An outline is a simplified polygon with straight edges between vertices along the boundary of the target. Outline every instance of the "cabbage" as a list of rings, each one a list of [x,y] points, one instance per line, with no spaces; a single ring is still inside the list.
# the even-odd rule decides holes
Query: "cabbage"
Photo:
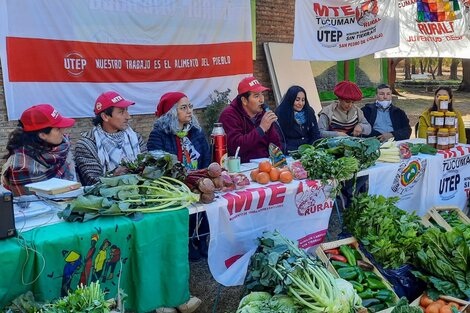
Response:
[[[266,292],[251,292],[251,293],[242,298],[239,304],[238,311],[237,309],[236,313],[294,313],[299,312],[298,308],[295,303],[293,299],[286,295],[278,295],[272,296]]]
[[[253,302],[259,302],[263,303],[264,302],[268,302],[271,298],[272,297],[269,293],[265,292],[252,292],[242,298],[239,304],[238,310],[244,307]]]

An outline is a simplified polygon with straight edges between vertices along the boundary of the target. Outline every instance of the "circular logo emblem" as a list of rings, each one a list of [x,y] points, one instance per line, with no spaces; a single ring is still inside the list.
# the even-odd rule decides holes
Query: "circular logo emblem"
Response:
[[[78,52],[70,52],[64,56],[64,67],[70,75],[74,76],[78,76],[82,75],[85,69],[87,62],[83,55]]]
[[[401,183],[403,186],[407,186],[413,182],[419,174],[421,167],[420,163],[417,161],[413,161],[408,164],[408,165],[403,171],[401,177]]]

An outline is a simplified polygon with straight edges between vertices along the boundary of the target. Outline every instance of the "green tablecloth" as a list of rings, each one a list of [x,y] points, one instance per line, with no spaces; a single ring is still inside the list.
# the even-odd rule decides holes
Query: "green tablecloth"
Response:
[[[109,290],[109,297],[114,297],[117,293],[118,284],[127,293],[126,308],[138,312],[147,312],[161,306],[173,307],[185,302],[189,297],[188,230],[188,210],[181,210],[173,212],[146,214],[142,220],[134,221],[126,217],[105,217],[83,223],[61,223],[42,227],[20,234],[20,238],[12,238],[0,241],[0,309],[19,295],[31,289],[38,301],[48,301],[60,297],[69,288],[75,290],[80,281],[88,282],[98,279],[104,290]]]

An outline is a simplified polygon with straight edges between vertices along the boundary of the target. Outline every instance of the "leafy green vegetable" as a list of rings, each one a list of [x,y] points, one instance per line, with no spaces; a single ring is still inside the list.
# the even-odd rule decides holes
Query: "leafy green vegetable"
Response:
[[[458,229],[454,229],[449,232],[443,232],[437,228],[431,227],[422,235],[423,248],[417,252],[416,265],[422,270],[418,271],[412,271],[414,275],[428,283],[428,285],[442,294],[449,295],[461,299],[466,299],[470,297],[470,257],[469,246],[465,240],[462,232]]]
[[[139,212],[145,213],[158,212],[182,209],[199,200],[199,195],[193,193],[185,184],[178,180],[170,177],[163,176],[154,180],[148,180],[134,174],[130,174],[109,178],[101,178],[101,182],[86,190],[85,194],[78,197],[71,202],[64,211],[60,212],[59,216],[69,221],[73,221],[77,220],[77,214],[82,216],[86,214],[97,216],[100,215],[127,215]]]
[[[178,161],[176,156],[162,151],[153,151],[140,154],[137,157],[135,161],[129,161],[123,160],[120,165],[127,168],[131,174],[137,174],[145,178],[152,179],[159,178],[163,176],[172,177],[177,179],[183,181],[185,176],[187,175],[185,167]]]
[[[321,311],[326,312],[348,313],[353,309],[360,306],[360,299],[351,284],[343,280],[339,283],[324,267],[322,263],[312,258],[299,248],[291,241],[283,237],[277,232],[265,232],[263,237],[259,239],[260,244],[256,253],[252,256],[245,283],[247,289],[255,291],[265,291],[277,294],[284,293],[293,298],[298,305],[310,310],[317,312]]]
[[[408,304],[408,300],[404,297],[402,297],[396,304],[394,308],[391,312],[392,313],[423,313],[423,310],[418,306],[411,306]]]
[[[397,268],[412,261],[417,250],[421,249],[421,238],[418,236],[424,232],[424,226],[421,224],[420,219],[415,213],[410,214],[398,208],[395,204],[399,199],[396,197],[390,198],[374,195],[361,194],[353,198],[351,208],[344,213],[344,224],[347,230],[351,232],[355,237],[361,241],[364,246],[384,268]]]

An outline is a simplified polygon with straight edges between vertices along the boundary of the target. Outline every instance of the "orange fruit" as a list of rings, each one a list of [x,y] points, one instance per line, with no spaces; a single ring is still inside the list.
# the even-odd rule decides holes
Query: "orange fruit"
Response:
[[[256,178],[259,173],[259,169],[255,169],[250,172],[250,176],[252,180],[252,181],[256,181]]]
[[[269,173],[269,174],[271,181],[278,181],[279,179],[280,174],[280,170],[278,168],[274,167],[273,167]]]
[[[259,172],[256,178],[256,181],[261,184],[266,184],[270,182],[270,177],[268,173],[264,172]]]
[[[270,162],[268,161],[262,161],[261,163],[260,161],[258,168],[260,172],[264,172],[269,173],[271,170],[272,166]]]
[[[281,171],[281,172],[279,176],[279,180],[283,183],[288,183],[292,182],[293,178],[293,176],[291,172],[289,171]]]
[[[452,302],[452,301],[447,304],[452,307],[452,306],[457,308],[458,309],[459,309],[459,305],[455,302]]]

